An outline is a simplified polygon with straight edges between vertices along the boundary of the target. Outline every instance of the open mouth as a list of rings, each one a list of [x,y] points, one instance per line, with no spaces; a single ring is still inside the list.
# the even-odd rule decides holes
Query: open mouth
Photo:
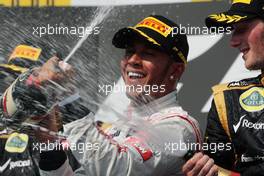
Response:
[[[127,74],[127,76],[131,79],[141,79],[145,77],[147,75],[143,74],[145,73],[139,72],[128,71]]]

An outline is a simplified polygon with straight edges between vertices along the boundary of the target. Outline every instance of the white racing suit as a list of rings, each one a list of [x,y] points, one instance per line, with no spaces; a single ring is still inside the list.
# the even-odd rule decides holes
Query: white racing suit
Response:
[[[72,153],[82,166],[73,172],[73,171],[63,150],[54,150],[41,153],[40,156],[39,166],[42,170],[41,175],[68,176],[72,175],[105,176],[136,176],[143,175],[145,176],[182,175],[181,170],[182,166],[185,161],[184,156],[190,150],[195,150],[196,148],[190,148],[190,144],[197,144],[201,143],[201,135],[196,120],[191,117],[177,104],[176,91],[161,98],[154,100],[147,104],[138,106],[131,106],[130,110],[120,117],[118,121],[112,124],[108,124],[95,122],[92,114],[68,124],[64,126],[64,133],[67,137],[67,142],[63,145],[69,145]],[[9,94],[4,94],[3,99],[3,103],[10,118],[20,123],[24,118],[45,113],[51,103],[47,101],[45,93],[34,84],[26,84],[29,79],[20,76],[14,84],[8,89]]]
[[[73,173],[69,165],[67,159],[61,167],[56,170],[50,171],[42,171],[42,175],[77,175],[100,176],[112,175],[113,176],[137,176],[142,175],[147,176],[178,175],[182,175],[181,168],[185,161],[184,156],[190,148],[187,145],[201,143],[201,135],[196,120],[189,116],[178,104],[176,98],[176,91],[139,108],[131,108],[128,114],[129,118],[120,120],[112,124],[103,123],[98,126],[93,120],[93,116],[89,115],[81,119],[68,124],[64,126],[66,136],[71,149],[77,160],[81,163],[82,167]]]

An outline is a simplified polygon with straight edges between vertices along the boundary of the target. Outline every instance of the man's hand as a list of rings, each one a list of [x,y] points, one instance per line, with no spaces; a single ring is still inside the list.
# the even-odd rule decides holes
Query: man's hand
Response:
[[[66,78],[68,78],[73,75],[73,71],[72,67],[68,64],[62,61],[60,61],[60,59],[56,57],[51,57],[47,62],[43,64],[43,66],[36,70],[34,77],[35,77],[35,81],[39,83],[42,83],[48,80],[57,81],[61,81],[65,79]]]
[[[190,159],[186,162],[182,169],[183,173],[188,176],[217,176],[218,171],[218,167],[214,164],[214,160],[203,154],[204,153],[198,152],[200,153],[197,153]]]

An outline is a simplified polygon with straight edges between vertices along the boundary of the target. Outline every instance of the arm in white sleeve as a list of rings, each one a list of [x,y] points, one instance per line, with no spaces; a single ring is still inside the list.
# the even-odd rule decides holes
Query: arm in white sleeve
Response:
[[[181,168],[184,162],[183,155],[187,152],[187,148],[180,151],[179,147],[180,143],[188,144],[186,143],[195,143],[200,142],[201,137],[199,133],[199,130],[194,122],[189,117],[172,116],[158,121],[154,123],[153,128],[158,129],[160,132],[165,131],[170,133],[161,133],[160,137],[164,139],[161,144],[156,143],[155,140],[147,139],[138,133],[126,136],[123,141],[117,141],[109,136],[101,133],[95,125],[92,118],[88,116],[82,119],[69,124],[65,128],[66,135],[68,135],[68,140],[72,148],[71,149],[74,155],[81,164],[86,174],[94,176],[99,175],[159,175],[182,175]],[[176,144],[178,144],[178,149],[174,148]],[[118,133],[122,135],[122,130]],[[165,143],[167,140],[167,147]]]

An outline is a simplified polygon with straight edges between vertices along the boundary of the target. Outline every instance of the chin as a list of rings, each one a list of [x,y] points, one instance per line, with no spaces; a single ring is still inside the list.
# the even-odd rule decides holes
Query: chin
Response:
[[[251,70],[251,66],[245,62],[244,65],[246,69]]]
[[[261,69],[259,65],[253,63],[252,65],[252,63],[250,64],[245,63],[245,65],[246,69],[251,70],[257,70]]]
[[[245,68],[248,70],[255,70],[254,67],[250,66],[252,65],[246,65],[245,63]]]

